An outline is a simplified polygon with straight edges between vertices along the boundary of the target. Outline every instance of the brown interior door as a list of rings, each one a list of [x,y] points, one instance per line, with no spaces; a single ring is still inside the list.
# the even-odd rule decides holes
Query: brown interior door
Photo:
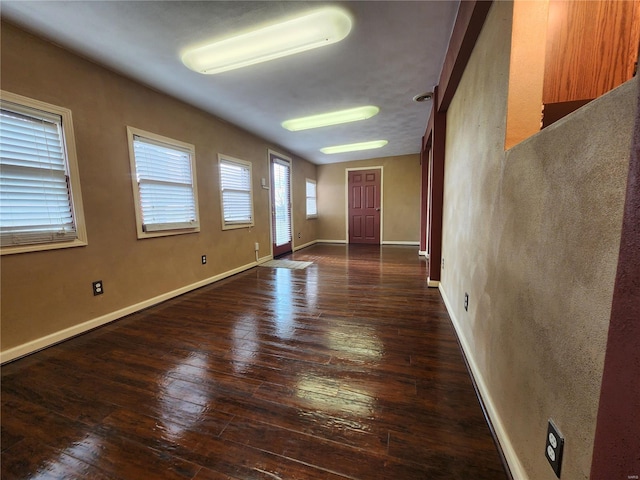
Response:
[[[370,170],[361,170],[349,171],[348,175],[349,229],[349,243],[380,244],[381,188],[381,169],[372,169]]]

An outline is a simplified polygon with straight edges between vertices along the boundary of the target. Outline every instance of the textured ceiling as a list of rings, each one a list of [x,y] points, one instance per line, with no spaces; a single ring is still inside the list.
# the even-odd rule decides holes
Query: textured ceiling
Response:
[[[458,1],[356,1],[350,2],[198,1],[12,1],[2,0],[2,17],[86,57],[255,133],[316,164],[321,164],[419,152],[421,137],[425,129],[432,102],[416,103],[413,96],[432,90],[437,83],[458,6]],[[353,17],[353,27],[349,36],[337,44],[218,75],[202,75],[187,69],[180,61],[180,54],[187,47],[303,12],[329,5],[342,5]],[[369,104],[381,107],[378,115],[365,121],[298,132],[287,131],[279,125],[286,119]],[[320,147],[386,138],[390,143],[381,149],[332,155],[321,154]]]

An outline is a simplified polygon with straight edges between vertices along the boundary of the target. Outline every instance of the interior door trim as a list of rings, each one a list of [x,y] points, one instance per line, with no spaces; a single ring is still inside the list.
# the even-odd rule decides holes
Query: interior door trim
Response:
[[[384,239],[384,166],[380,165],[378,166],[372,166],[349,168],[345,168],[345,199],[344,203],[345,211],[345,242],[349,245],[349,171],[370,170],[380,169],[380,243],[382,246]]]
[[[269,196],[269,214],[270,252],[272,259],[274,254],[273,247],[275,241],[274,234],[273,215],[272,217],[273,207],[273,202],[271,189],[272,181],[272,171],[271,164],[273,158],[280,159],[289,163],[289,183],[290,203],[291,243],[293,253],[294,247],[294,234],[295,230],[293,210],[294,201],[293,182],[293,161],[291,157],[271,149],[267,149],[267,166],[268,174]]]

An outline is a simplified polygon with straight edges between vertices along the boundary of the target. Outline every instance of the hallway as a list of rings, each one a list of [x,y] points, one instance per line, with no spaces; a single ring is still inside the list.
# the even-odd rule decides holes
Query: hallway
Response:
[[[181,296],[2,367],[2,478],[181,479],[289,479],[498,480],[507,478],[472,385],[439,290],[426,288],[426,263],[413,246],[316,245],[291,254],[287,259],[314,262],[303,270],[258,267]]]

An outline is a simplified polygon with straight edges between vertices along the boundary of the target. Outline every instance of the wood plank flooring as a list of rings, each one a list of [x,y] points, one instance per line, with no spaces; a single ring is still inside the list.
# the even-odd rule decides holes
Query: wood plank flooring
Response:
[[[182,296],[2,367],[1,390],[1,479],[210,479],[266,480],[291,479],[495,480],[507,478],[472,386],[447,313],[437,289],[426,289],[426,265],[414,247],[317,245],[292,254],[289,259],[314,262],[304,270],[256,268]]]

